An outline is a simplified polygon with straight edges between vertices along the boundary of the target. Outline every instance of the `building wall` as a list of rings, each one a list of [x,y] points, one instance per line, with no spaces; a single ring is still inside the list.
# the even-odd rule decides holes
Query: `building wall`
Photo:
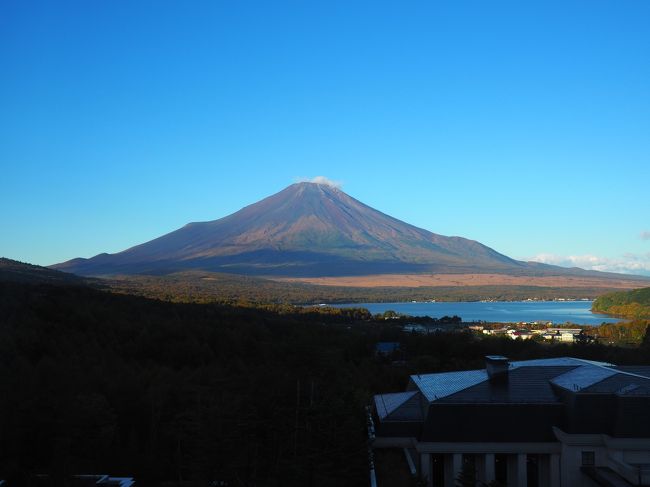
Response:
[[[582,451],[593,451],[595,454],[595,466],[607,466],[607,449],[603,447],[599,447],[591,445],[569,445],[563,444],[561,458],[561,466],[562,486],[590,487],[597,485],[590,478],[583,474],[581,470],[582,464]]]
[[[567,398],[567,410],[568,422],[566,430],[571,433],[592,433],[596,431],[605,434],[612,434],[613,426],[616,416],[616,397],[610,394],[569,394]]]
[[[402,437],[418,438],[421,436],[422,422],[389,421],[379,422],[375,419],[376,431],[377,437],[395,437],[404,438]]]
[[[613,434],[618,437],[643,437],[650,438],[650,398],[646,397],[636,397],[630,395],[628,396],[621,396],[617,397],[617,410],[616,419],[613,428]]]
[[[639,485],[640,476],[643,472],[638,469],[638,464],[650,463],[650,438],[615,438],[608,435],[592,434],[571,434],[555,429],[555,433],[562,445],[562,485],[591,486],[594,482],[581,472],[581,467],[586,466],[583,462],[583,452],[594,452],[594,462],[593,467],[605,467],[614,471],[633,485]],[[644,486],[650,480],[641,478]]]
[[[556,441],[549,425],[563,425],[564,408],[562,404],[458,404],[433,402],[430,406],[429,412],[422,429],[421,441],[453,441],[528,442]]]

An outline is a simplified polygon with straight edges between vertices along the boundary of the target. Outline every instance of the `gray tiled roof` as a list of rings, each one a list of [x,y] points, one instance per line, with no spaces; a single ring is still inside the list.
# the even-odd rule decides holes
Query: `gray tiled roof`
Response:
[[[412,381],[424,395],[429,402],[434,401],[488,380],[487,372],[483,369],[479,370],[448,372],[434,374],[416,375],[411,376]]]
[[[554,441],[551,426],[557,426],[570,433],[600,433],[620,437],[650,437],[650,366],[619,367],[608,363],[564,357],[560,358],[511,362],[506,376],[495,376],[495,380],[489,380],[486,369],[410,376],[409,393],[377,395],[375,399],[383,434],[387,436],[413,436],[425,441]],[[502,428],[506,423],[514,426]]]
[[[577,392],[629,394],[646,395],[650,393],[650,367],[642,366],[629,367],[613,366],[604,366],[597,362],[591,362],[583,366],[579,367],[552,380],[552,383],[565,389]]]
[[[511,403],[522,404],[539,403],[543,404],[560,402],[550,384],[550,380],[576,368],[575,366],[535,366],[517,368],[509,372],[508,381],[493,383],[487,380],[446,397],[440,402],[461,403]]]
[[[580,391],[618,373],[614,368],[588,365],[576,367],[576,368],[552,379],[551,382],[555,385],[571,391]]]
[[[462,371],[415,375],[411,376],[411,381],[423,394],[431,402],[450,396],[487,381],[488,377],[485,368],[480,370]],[[540,359],[510,362],[511,376],[514,369],[534,367],[548,368],[543,374],[546,381],[559,374],[580,366],[591,365],[602,367],[613,365],[608,363],[591,361],[569,357],[559,357],[561,358]],[[536,393],[522,383],[521,388],[516,395],[513,387],[511,397],[530,395],[534,397]],[[480,400],[474,390],[463,397],[467,399]],[[551,372],[550,368],[565,367],[561,372]],[[538,380],[533,378],[539,377],[539,372],[534,372],[531,376],[532,381]],[[490,401],[490,395],[486,391],[483,395],[484,400]],[[544,384],[545,388],[550,390],[549,384]],[[548,398],[548,394],[544,393],[543,397]]]
[[[487,404],[558,404],[560,400],[554,387],[559,387],[572,392],[617,394],[622,395],[650,395],[650,367],[618,367],[606,362],[600,362],[568,357],[515,361],[510,363],[507,381],[488,381],[488,375],[486,369],[413,375],[409,392],[377,395],[375,401],[378,413],[381,418],[408,416],[412,417],[418,408],[415,399],[411,400],[418,391],[429,403]]]
[[[650,366],[616,366],[615,369],[621,371],[635,374],[650,378]]]
[[[409,392],[393,393],[375,395],[375,404],[377,412],[380,418],[383,419],[394,411],[418,393],[417,391],[407,391]]]
[[[582,389],[582,392],[595,393],[612,393],[629,396],[632,395],[650,395],[650,379],[641,377],[640,376],[621,373],[616,373],[611,376]]]
[[[537,359],[522,361],[513,361],[509,363],[511,368],[538,366],[580,366],[584,365],[609,366],[614,366],[611,363],[587,360],[570,357],[558,357],[560,358]]]
[[[493,384],[489,382],[486,369],[415,375],[411,376],[411,381],[429,402],[444,400],[448,402],[454,401],[469,402],[498,402],[533,403],[556,402],[557,398],[551,387],[551,383],[569,390],[579,390],[594,384],[617,373],[613,364],[570,357],[558,357],[560,358],[539,359],[510,362],[509,381],[505,384]]]

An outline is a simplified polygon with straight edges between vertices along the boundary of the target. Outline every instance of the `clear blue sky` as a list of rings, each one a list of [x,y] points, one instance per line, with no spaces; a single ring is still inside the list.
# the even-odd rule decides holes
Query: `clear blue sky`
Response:
[[[175,229],[188,222],[216,219],[278,191],[299,178],[323,175],[342,182],[345,192],[388,214],[437,233],[473,238],[511,256],[610,269],[650,269],[650,4],[647,0],[382,2],[378,1],[269,2],[53,1],[6,0],[0,3],[0,255],[40,264],[119,251]]]

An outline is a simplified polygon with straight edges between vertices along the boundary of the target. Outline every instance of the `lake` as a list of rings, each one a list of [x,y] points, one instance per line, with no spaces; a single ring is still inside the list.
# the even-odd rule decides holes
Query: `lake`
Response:
[[[604,322],[613,323],[621,320],[605,315],[591,312],[592,301],[516,301],[514,302],[439,302],[375,303],[356,303],[331,305],[338,307],[361,307],[366,308],[373,314],[382,313],[388,310],[413,316],[427,316],[437,318],[456,315],[461,317],[465,322],[474,321],[503,322],[531,322],[535,321],[546,322],[551,321],[556,324],[568,322],[587,325],[599,325]]]

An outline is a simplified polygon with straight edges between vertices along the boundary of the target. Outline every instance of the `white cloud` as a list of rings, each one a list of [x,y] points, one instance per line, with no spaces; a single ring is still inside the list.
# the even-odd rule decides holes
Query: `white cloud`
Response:
[[[639,234],[641,235],[639,235],[642,240],[650,240],[650,231],[644,231]]]
[[[301,182],[307,182],[325,185],[339,189],[343,188],[341,182],[332,180],[324,176],[317,176],[312,178],[300,178],[296,181]]]
[[[612,272],[629,274],[650,275],[650,253],[640,254],[627,253],[618,258],[610,258],[587,254],[585,255],[573,255],[565,256],[548,253],[541,253],[527,259],[527,260],[566,267],[578,267],[583,269],[607,272]]]

